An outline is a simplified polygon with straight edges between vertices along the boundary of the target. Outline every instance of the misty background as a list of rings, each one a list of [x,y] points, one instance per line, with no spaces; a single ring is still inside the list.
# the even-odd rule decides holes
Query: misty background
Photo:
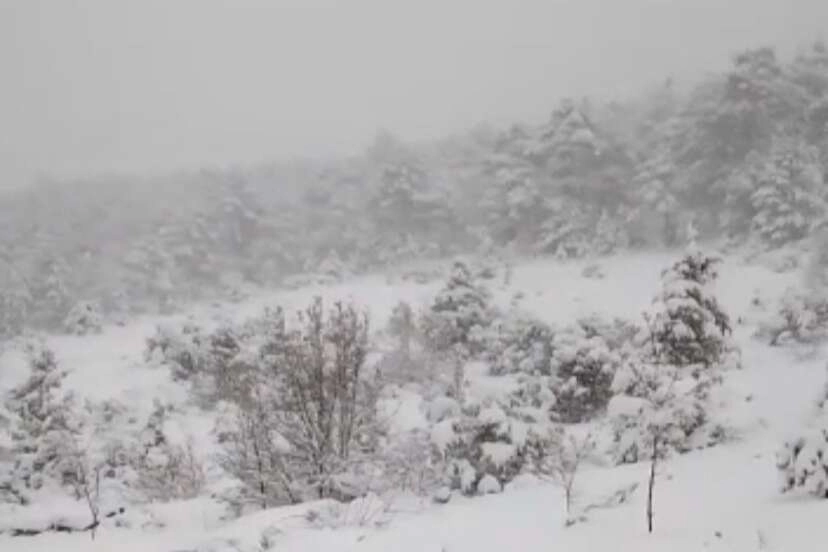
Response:
[[[563,0],[477,1],[316,0],[246,1],[5,1],[0,2],[0,122],[0,187],[17,187],[44,175],[73,177],[112,171],[142,173],[205,166],[264,162],[282,158],[350,154],[367,145],[379,128],[389,129],[406,140],[434,139],[485,122],[501,125],[546,117],[559,97],[592,95],[608,98],[626,94],[670,76],[684,80],[726,68],[732,54],[743,48],[768,44],[787,54],[827,33],[828,3],[818,0]]]
[[[345,280],[350,275],[384,272],[411,262],[443,262],[448,258],[598,257],[630,251],[681,247],[694,240],[771,250],[801,243],[828,223],[828,102],[828,6],[817,1],[444,2],[4,2],[0,16],[2,78],[0,172],[0,335],[15,336],[29,328],[60,329],[73,313],[92,311],[119,321],[139,313],[174,312],[196,301],[246,298],[261,289]]]

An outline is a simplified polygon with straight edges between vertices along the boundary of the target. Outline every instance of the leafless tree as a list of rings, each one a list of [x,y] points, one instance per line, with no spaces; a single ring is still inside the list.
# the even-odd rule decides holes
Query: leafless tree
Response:
[[[546,475],[562,489],[564,493],[566,518],[566,523],[571,523],[573,506],[576,494],[575,485],[577,474],[584,461],[595,451],[595,443],[591,435],[587,435],[581,438],[571,435],[563,435],[553,447],[553,451],[549,456],[542,471]]]
[[[91,522],[84,529],[89,531],[94,541],[97,529],[100,523],[100,466],[91,466],[87,455],[73,439],[72,444],[73,450],[69,461],[72,481],[76,499],[85,501],[90,512]]]

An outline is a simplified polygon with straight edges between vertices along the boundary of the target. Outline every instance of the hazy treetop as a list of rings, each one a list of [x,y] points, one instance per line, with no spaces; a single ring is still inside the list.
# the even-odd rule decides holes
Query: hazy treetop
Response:
[[[111,170],[153,171],[200,165],[258,161],[286,156],[344,153],[364,146],[379,127],[390,128],[408,139],[430,139],[484,121],[501,123],[543,116],[562,95],[597,94],[604,98],[669,76],[690,77],[727,66],[731,54],[745,47],[771,43],[785,52],[828,34],[828,2],[817,0],[284,0],[272,1],[168,0],[86,0],[79,2],[4,0],[0,5],[0,187],[21,185],[39,173],[73,174]]]

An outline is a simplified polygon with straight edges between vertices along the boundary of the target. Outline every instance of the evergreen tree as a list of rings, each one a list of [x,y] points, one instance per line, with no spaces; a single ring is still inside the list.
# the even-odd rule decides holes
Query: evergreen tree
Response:
[[[711,291],[710,285],[717,277],[715,266],[720,260],[696,252],[687,255],[662,274],[662,290],[655,300],[657,309],[650,321],[650,337],[654,355],[658,361],[679,367],[701,365],[709,367],[720,362],[728,351],[730,344],[727,336],[731,333],[730,320]]]
[[[569,99],[563,101],[553,113],[548,123],[541,128],[538,143],[529,153],[549,169],[554,177],[567,177],[583,174],[602,161],[601,157],[605,152],[607,144],[600,135],[592,121],[583,108],[583,104],[579,106],[573,101]]]
[[[388,329],[391,336],[399,339],[399,351],[404,361],[410,360],[412,341],[416,338],[417,328],[414,312],[410,305],[405,302],[399,302],[392,311],[388,326]]]
[[[813,98],[819,98],[828,94],[828,45],[822,40],[812,43],[810,48],[796,57],[791,65],[792,74],[792,80],[807,91]]]
[[[634,359],[624,363],[615,374],[611,388],[615,394],[608,404],[608,410],[613,436],[611,451],[617,463],[634,463],[651,458],[654,450],[658,459],[673,452],[684,453],[694,449],[709,446],[721,441],[725,436],[723,428],[712,421],[709,411],[709,390],[719,382],[708,374],[694,376],[686,374],[677,366],[659,365]]]
[[[648,244],[662,244],[671,246],[677,243],[677,233],[679,200],[674,189],[675,167],[670,157],[669,151],[662,146],[657,148],[654,153],[638,165],[633,182],[634,188],[635,219],[640,225],[638,231],[639,239]]]
[[[751,221],[751,229],[771,245],[776,246],[808,236],[816,223],[821,221],[825,214],[825,206],[821,168],[817,150],[807,145],[789,140],[775,141],[768,158],[762,161],[753,177],[753,188],[750,198],[750,203],[755,213]]]
[[[467,266],[461,262],[455,262],[448,281],[435,298],[422,323],[424,337],[433,350],[440,352],[455,352],[463,356],[475,356],[483,352],[482,332],[492,321],[492,312],[489,306],[488,292],[475,284]]]
[[[563,423],[577,423],[587,421],[605,408],[612,394],[611,389],[614,373],[622,360],[617,352],[610,349],[604,339],[598,335],[590,335],[580,327],[554,335],[551,364],[554,376],[552,387],[555,399],[552,409],[553,416]]]
[[[494,155],[488,160],[484,175],[491,181],[484,197],[484,207],[486,211],[490,234],[497,244],[514,246],[518,251],[531,251],[537,242],[540,227],[549,215],[546,197],[537,172],[528,161],[506,151]]]
[[[621,217],[622,213],[611,214],[608,210],[604,209],[599,217],[595,227],[594,243],[592,248],[595,253],[603,255],[626,249],[629,245],[629,235]]]
[[[378,233],[384,237],[396,236],[399,244],[411,239],[423,245],[433,242],[438,243],[444,240],[453,223],[447,199],[424,168],[419,163],[407,162],[387,166],[382,170],[379,180],[379,188],[369,202],[370,213]]]
[[[8,478],[8,486],[21,501],[26,502],[31,495],[51,482],[58,485],[73,485],[72,447],[76,431],[71,420],[71,397],[62,393],[62,381],[66,374],[59,369],[52,350],[44,348],[33,348],[30,352],[30,376],[24,383],[11,391],[7,409],[13,415],[11,432],[13,463]]]
[[[550,214],[540,227],[538,240],[536,248],[540,252],[553,254],[560,258],[579,258],[585,256],[591,249],[595,228],[594,224],[597,220],[594,212],[582,203],[565,197],[557,197],[549,201],[550,209]]]

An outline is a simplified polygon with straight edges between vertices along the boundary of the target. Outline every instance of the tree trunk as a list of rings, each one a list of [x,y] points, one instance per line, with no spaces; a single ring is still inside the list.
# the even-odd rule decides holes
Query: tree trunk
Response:
[[[464,381],[465,377],[464,372],[464,361],[462,356],[459,351],[454,351],[453,356],[454,365],[453,370],[453,385],[456,396],[454,397],[461,406],[464,404]]]
[[[653,520],[654,516],[653,507],[653,495],[657,460],[658,442],[658,437],[654,436],[653,439],[653,447],[651,459],[651,467],[648,487],[647,508],[646,513],[647,517],[648,533],[653,533]]]

